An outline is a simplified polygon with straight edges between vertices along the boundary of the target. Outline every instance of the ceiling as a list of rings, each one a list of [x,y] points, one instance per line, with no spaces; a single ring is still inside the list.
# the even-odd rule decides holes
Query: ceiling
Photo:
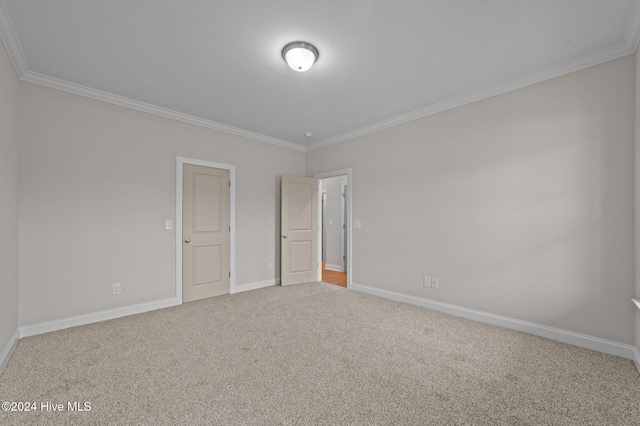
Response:
[[[21,79],[146,111],[304,151],[323,146],[557,76],[635,52],[640,30],[640,0],[333,0],[313,1],[291,0],[134,0],[0,0],[0,34]],[[303,74],[291,71],[281,57],[282,46],[297,39],[315,44],[321,57],[311,70]]]

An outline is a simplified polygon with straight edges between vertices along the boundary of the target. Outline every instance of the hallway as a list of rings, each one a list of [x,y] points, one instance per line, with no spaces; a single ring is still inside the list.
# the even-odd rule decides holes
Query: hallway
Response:
[[[323,282],[339,286],[346,288],[347,286],[347,272],[341,272],[330,270],[325,269],[326,262],[323,261],[322,264],[323,269],[322,270],[322,280]]]

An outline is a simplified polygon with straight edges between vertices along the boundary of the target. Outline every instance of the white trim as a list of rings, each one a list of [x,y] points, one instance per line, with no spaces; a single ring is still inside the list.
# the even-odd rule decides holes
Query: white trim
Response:
[[[104,321],[141,313],[147,312],[176,305],[176,298],[170,298],[157,301],[133,305],[104,311],[57,320],[44,322],[20,327],[20,338],[46,333],[63,329]]]
[[[507,82],[503,82],[468,93],[422,108],[345,133],[313,143],[306,148],[306,152],[342,142],[435,114],[478,101],[526,87],[555,78],[628,55],[635,53],[635,43],[634,46],[623,46],[598,52],[565,65],[549,69]]]
[[[341,215],[340,236],[340,243],[341,251],[340,249],[341,271],[339,272],[343,272],[347,271],[346,259],[345,246],[346,230],[348,223],[346,223],[345,212],[347,205],[347,190],[348,186],[346,182],[342,182],[341,185],[341,191],[340,196],[341,204],[340,217]]]
[[[325,265],[325,269],[338,272],[343,272],[342,266],[339,265],[327,264]]]
[[[322,252],[320,257],[321,261],[326,261],[327,256],[327,228],[326,224],[327,210],[327,193],[322,180],[318,180],[319,194],[319,206],[318,210],[319,212],[318,216],[321,229],[321,241],[318,242],[318,249]],[[318,281],[321,281],[322,270],[318,270]]]
[[[232,134],[304,152],[305,148],[301,145],[253,132],[180,112],[99,90],[66,81],[34,72],[28,71],[21,78],[22,80],[33,83],[82,96],[129,108],[199,126]]]
[[[313,177],[320,180],[333,177],[347,175],[347,192],[348,210],[347,214],[348,218],[347,231],[347,288],[350,289],[352,284],[353,270],[352,257],[352,228],[351,224],[353,223],[352,214],[352,196],[353,192],[352,177],[352,168],[347,168],[338,170],[316,174]],[[318,227],[318,238],[321,239],[321,227]],[[320,250],[318,257],[318,261],[322,262]]]
[[[28,64],[11,19],[4,0],[0,0],[0,37],[4,43],[8,54],[19,78],[21,78],[28,72],[29,68]]]
[[[0,374],[2,373],[13,353],[19,341],[20,337],[20,333],[19,329],[16,329],[13,334],[10,338],[5,348],[0,355]]]
[[[317,266],[316,281],[322,281],[322,262],[324,261],[323,256],[322,244],[323,242],[323,236],[326,236],[322,221],[324,221],[324,213],[322,209],[323,205],[322,200],[323,194],[326,194],[324,186],[322,180],[318,179],[317,182],[317,225],[318,229],[317,240]],[[325,243],[325,250],[326,248],[326,239],[324,239]],[[281,256],[281,264],[282,262],[282,254]],[[326,251],[324,253],[326,256]],[[281,249],[282,251],[282,244]]]
[[[640,40],[640,7],[636,1],[628,23],[622,43],[616,47],[612,47],[563,65],[538,72],[516,80],[505,82],[467,94],[376,123],[314,143],[306,147],[300,144],[287,141],[186,114],[65,81],[30,71],[27,60],[9,14],[4,0],[0,0],[0,34],[18,76],[23,80],[99,100],[173,119],[201,126],[304,152],[341,142],[410,121],[438,113],[443,111],[551,79],[634,53]]]
[[[240,285],[236,285],[234,289],[230,294],[235,294],[243,292],[248,291],[274,286],[280,284],[280,278],[276,278],[268,280],[248,284]]]
[[[526,333],[558,341],[580,347],[633,360],[635,348],[632,346],[573,332],[493,314],[439,302],[359,284],[353,283],[351,288],[353,290],[393,300],[476,321]]]
[[[164,117],[260,141],[303,152],[307,152],[418,119],[471,103],[552,79],[634,53],[637,39],[633,47],[629,44],[602,51],[565,65],[529,75],[519,79],[490,86],[422,108],[348,132],[316,142],[306,147],[300,144],[283,140],[161,107],[66,81],[31,71],[17,70],[22,80],[106,102]],[[637,25],[630,23],[629,32],[633,32]],[[17,57],[16,62],[21,63]]]
[[[634,347],[633,350],[633,360],[635,364],[638,371],[640,372],[640,350],[636,347]]]
[[[634,4],[633,10],[626,30],[624,40],[624,44],[629,50],[636,51],[638,44],[640,40],[640,2],[636,1]]]
[[[134,109],[249,138],[300,151],[306,152],[390,127],[503,93],[521,88],[625,56],[634,53],[640,39],[640,8],[636,1],[622,43],[616,47],[610,48],[576,60],[571,63],[540,72],[512,81],[502,83],[467,94],[399,116],[363,127],[359,129],[316,142],[307,147],[299,144],[279,139],[156,106],[65,81],[30,71],[26,57],[21,46],[4,0],[0,0],[0,37],[4,42],[11,60],[18,75],[23,80]]]
[[[236,235],[235,212],[236,185],[235,170],[235,166],[226,164],[178,156],[176,159],[176,262],[176,291],[175,296],[178,305],[183,303],[182,296],[182,223],[183,219],[182,214],[183,186],[183,166],[186,164],[229,170],[231,186],[230,191],[230,271],[231,275],[230,280],[230,294],[236,293],[236,256],[235,249]]]
[[[634,304],[635,304],[638,309],[640,309],[640,301],[632,298],[633,299],[631,299]]]

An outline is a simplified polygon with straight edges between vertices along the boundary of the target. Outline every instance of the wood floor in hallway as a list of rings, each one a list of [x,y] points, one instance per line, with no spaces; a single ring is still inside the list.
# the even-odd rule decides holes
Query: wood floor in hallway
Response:
[[[339,272],[325,269],[326,262],[323,261],[322,264],[323,269],[322,270],[322,280],[323,282],[339,286],[346,288],[347,286],[347,272]]]

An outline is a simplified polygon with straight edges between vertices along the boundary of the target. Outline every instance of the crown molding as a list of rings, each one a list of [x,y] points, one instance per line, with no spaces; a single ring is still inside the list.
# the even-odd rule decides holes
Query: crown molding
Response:
[[[638,43],[640,42],[640,1],[636,0],[633,8],[625,34],[624,44],[627,48],[633,52],[637,50]]]
[[[589,56],[578,59],[568,64],[552,68],[511,81],[501,83],[466,94],[401,115],[329,138],[318,141],[307,146],[279,139],[157,106],[51,77],[31,71],[21,46],[4,0],[0,0],[0,37],[3,41],[17,74],[22,80],[129,108],[244,137],[303,152],[308,152],[408,122],[439,113],[444,111],[515,90],[590,67],[634,53],[640,40],[640,1],[635,1],[625,33],[624,39],[619,46],[601,51]]]
[[[73,83],[31,71],[18,38],[4,0],[0,0],[0,37],[3,41],[16,72],[21,80],[90,98],[180,121],[211,129],[220,131],[286,148],[304,152],[304,146],[246,130],[150,104]]]
[[[519,89],[568,74],[634,53],[640,36],[640,19],[634,17],[633,30],[627,31],[627,35],[632,34],[634,38],[627,39],[624,44],[614,48],[603,50],[592,55],[580,58],[568,64],[548,69],[511,81],[501,83],[466,94],[401,115],[330,138],[319,141],[307,146],[306,152],[342,142],[405,123],[488,98]],[[633,14],[638,18],[638,13]]]
[[[209,120],[161,107],[91,88],[30,71],[21,78],[25,81],[63,91],[98,100],[168,118],[248,138],[299,151],[304,151],[304,147],[297,144],[249,131]]]
[[[15,29],[11,20],[4,0],[0,0],[0,36],[5,46],[11,61],[19,77],[21,78],[28,72],[29,68],[27,61],[18,39]]]

